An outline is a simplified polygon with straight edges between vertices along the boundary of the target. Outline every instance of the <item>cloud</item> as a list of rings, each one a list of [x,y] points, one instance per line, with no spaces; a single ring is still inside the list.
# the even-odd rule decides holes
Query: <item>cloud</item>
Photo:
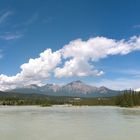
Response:
[[[133,28],[140,28],[140,24],[136,24],[138,25],[134,25]]]
[[[8,18],[10,16],[14,13],[10,11],[6,11],[6,12],[3,13],[3,11],[1,15],[0,13],[0,24],[4,23]]]
[[[7,40],[13,40],[21,38],[23,35],[24,34],[18,33],[8,33],[10,32],[6,33],[2,35],[0,35],[0,39],[5,40],[9,41]]]
[[[121,78],[117,78],[119,79],[104,79],[99,82],[93,83],[94,86],[103,86],[116,90],[126,90],[127,88],[127,90],[131,88],[132,89],[138,89],[140,86],[140,79],[139,78],[135,79]]]
[[[53,52],[52,53],[51,49],[48,49],[41,53],[39,57],[34,59],[30,59],[29,62],[22,65],[21,66],[21,72],[16,74],[15,76],[9,76],[1,74],[0,77],[0,90],[3,90],[10,89],[14,88],[18,86],[19,87],[26,85],[33,84],[41,84],[41,81],[46,80],[50,75],[50,74],[54,69],[61,61],[61,56],[59,51]]]
[[[126,70],[123,69],[115,71],[122,74],[124,74],[135,77],[140,77],[140,70],[136,69],[124,69]]]
[[[11,29],[13,30],[14,28],[14,31],[10,32],[8,31],[6,32],[2,32],[0,35],[0,39],[8,41],[9,40],[13,40],[21,38],[23,36],[24,32],[28,31],[27,30],[27,28],[26,30],[27,26],[32,24],[36,21],[38,20],[39,16],[39,14],[37,13],[35,13],[29,18],[25,21],[21,23],[20,23],[13,25],[9,23],[11,22],[7,22],[7,21],[9,18],[9,17],[13,15],[13,12],[12,11],[8,11],[2,10],[4,11],[0,11],[0,26],[1,24],[3,25],[7,25],[7,23],[10,24]],[[5,30],[6,31],[7,29],[8,28],[4,28]]]
[[[103,71],[99,71],[95,69],[94,70],[94,66],[88,62],[89,61],[83,58],[74,58],[70,60],[65,62],[64,66],[63,68],[57,67],[55,70],[55,75],[57,78],[66,77],[72,77],[76,76],[79,77],[92,75],[90,76],[99,76],[103,74],[104,73]]]
[[[55,71],[55,76],[60,78],[62,77],[81,76],[90,76],[88,75],[95,76],[99,76],[103,74],[103,71],[96,70],[96,69],[93,65],[93,63],[99,60],[107,57],[113,55],[125,55],[133,51],[140,50],[140,37],[137,37],[135,36],[131,38],[128,41],[122,40],[117,41],[113,39],[109,39],[104,37],[100,37],[90,38],[89,40],[85,41],[79,39],[72,41],[68,44],[64,46],[61,50],[62,55],[64,59],[66,59],[65,63],[63,67],[58,67]]]
[[[22,31],[14,31],[10,32],[12,31],[7,31],[7,29],[10,30],[13,28],[9,29],[9,27],[7,28],[6,29],[7,26],[5,25],[9,25],[10,24],[10,26],[11,28],[12,27],[12,23],[11,25],[10,22],[8,20],[14,13],[11,11],[7,11],[3,10],[1,11],[0,12],[0,25],[3,25],[6,27],[2,28],[5,29],[1,31],[0,35],[0,39],[2,40],[6,40],[6,41],[10,40],[14,40],[22,37],[23,35],[24,34],[20,32]]]
[[[126,55],[131,52],[134,51],[140,51],[140,37],[133,36],[128,40],[121,39],[123,40],[121,40],[109,39],[105,37],[99,37],[91,38],[86,41],[79,39],[72,41],[60,49],[56,51],[52,52],[52,50],[48,49],[41,53],[38,58],[32,59],[30,59],[28,63],[21,65],[21,71],[14,76],[9,76],[2,74],[0,76],[0,90],[2,90],[14,88],[19,86],[23,86],[31,84],[40,84],[48,78],[51,78],[51,76],[55,76],[56,78],[69,77],[73,77],[78,76],[76,77],[87,76],[100,76],[104,73],[102,70],[98,70],[93,64],[101,59],[103,59],[112,55]]]

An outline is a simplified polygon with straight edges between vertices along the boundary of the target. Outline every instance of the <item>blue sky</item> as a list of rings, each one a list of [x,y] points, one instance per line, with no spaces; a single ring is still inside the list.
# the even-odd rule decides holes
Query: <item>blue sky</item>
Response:
[[[91,38],[93,39],[97,37],[104,37],[107,39],[113,39],[117,41],[124,39],[129,45],[130,38],[134,36],[139,37],[140,31],[140,15],[139,17],[140,9],[140,0],[116,0],[118,1],[110,0],[72,0],[68,1],[64,0],[26,0],[22,1],[16,0],[1,0],[0,3],[0,73],[9,78],[8,85],[7,80],[3,80],[3,76],[0,77],[2,87],[7,83],[6,87],[10,85],[9,83],[11,76],[15,76],[16,74],[21,72],[21,65],[28,62],[30,58],[38,58],[40,53],[45,51],[46,49],[51,48],[53,52],[57,51],[61,49],[71,41],[79,39],[87,41]],[[77,73],[71,76],[67,76],[55,77],[53,73],[48,77],[46,76],[43,82],[52,83],[65,83],[69,82],[73,80],[82,80],[88,83],[99,86],[104,85],[108,87],[116,89],[129,88],[140,88],[140,62],[139,64],[140,57],[140,53],[139,49],[134,50],[124,55],[121,55],[121,52],[117,54],[108,56],[104,58],[99,59],[98,61],[90,62],[98,71],[104,71],[100,76],[90,74],[86,74],[83,76]],[[65,63],[66,59],[70,59],[69,57],[62,61],[61,66],[62,68]],[[54,71],[55,67],[51,70]],[[83,63],[86,65],[87,63]]]

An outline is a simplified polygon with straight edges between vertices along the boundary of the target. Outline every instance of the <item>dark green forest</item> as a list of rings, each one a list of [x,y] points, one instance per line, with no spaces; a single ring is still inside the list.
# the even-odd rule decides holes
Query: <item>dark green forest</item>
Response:
[[[115,97],[115,105],[117,105],[123,107],[128,107],[139,106],[140,104],[140,92],[136,92],[132,90],[128,90],[130,91],[124,91],[122,95]]]

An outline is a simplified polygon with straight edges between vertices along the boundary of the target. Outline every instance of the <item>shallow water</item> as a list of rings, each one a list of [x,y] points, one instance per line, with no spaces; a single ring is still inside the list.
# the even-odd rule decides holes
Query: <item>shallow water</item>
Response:
[[[43,107],[31,106],[10,106],[5,107],[1,106],[0,109],[0,139],[3,140],[140,140],[140,109],[138,108],[129,109],[116,107],[108,107],[98,106],[88,107],[84,106],[82,107],[78,107],[70,106],[72,107],[64,106]]]

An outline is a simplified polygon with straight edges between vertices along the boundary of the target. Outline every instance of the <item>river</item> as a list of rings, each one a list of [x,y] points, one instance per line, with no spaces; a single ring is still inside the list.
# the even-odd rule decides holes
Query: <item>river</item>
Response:
[[[50,107],[28,106],[0,106],[0,139],[3,140],[140,140],[140,108],[130,108],[132,109],[126,108],[112,107],[104,106],[94,106],[90,107],[86,106],[81,107],[69,106],[54,106]]]

